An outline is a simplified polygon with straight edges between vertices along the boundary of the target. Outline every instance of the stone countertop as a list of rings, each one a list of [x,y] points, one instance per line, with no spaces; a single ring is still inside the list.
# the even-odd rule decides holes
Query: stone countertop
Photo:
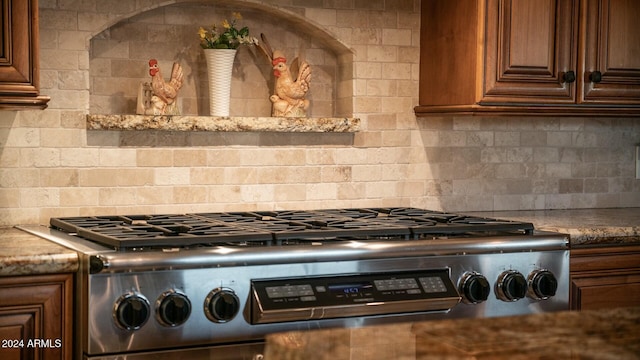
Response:
[[[176,131],[205,131],[228,132],[303,132],[324,133],[328,132],[347,133],[357,132],[360,128],[360,119],[343,117],[305,118],[263,117],[226,117],[204,116],[138,115],[91,115],[87,116],[87,128],[93,130],[153,130]]]
[[[4,227],[0,229],[0,248],[2,251],[0,254],[0,276],[33,275],[39,274],[62,273],[76,272],[78,269],[78,256],[75,252],[52,242],[30,234],[15,228]]]
[[[510,220],[532,222],[536,229],[545,230],[569,234],[571,246],[622,245],[640,244],[640,208],[612,208],[610,209],[591,209],[557,210],[507,211],[477,212],[466,212],[466,214]]]
[[[415,360],[461,360],[552,359],[640,359],[640,307],[592,311],[548,313],[487,319],[472,319],[442,320],[348,329],[335,329],[281,333],[268,335],[266,339],[265,360],[325,360],[380,359]]]

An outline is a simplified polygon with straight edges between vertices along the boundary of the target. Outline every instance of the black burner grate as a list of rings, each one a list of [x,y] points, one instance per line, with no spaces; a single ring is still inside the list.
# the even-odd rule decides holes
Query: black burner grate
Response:
[[[165,215],[143,216],[133,215],[135,216],[108,216],[64,218],[53,218],[50,222],[52,226],[76,234],[80,237],[118,248],[127,248],[153,246],[179,247],[200,244],[210,244],[226,242],[235,242],[258,241],[268,242],[272,240],[272,233],[255,229],[238,227],[230,224],[202,219],[193,215]]]
[[[80,217],[51,218],[51,226],[90,240],[121,249],[141,247],[173,247],[223,245],[266,246],[271,245],[298,244],[308,242],[337,241],[343,239],[376,240],[400,240],[404,239],[445,236],[461,236],[472,233],[476,236],[500,233],[513,234],[531,234],[534,230],[532,223],[527,223],[469,216],[412,208],[356,208],[352,209],[334,209],[310,211],[267,211],[181,214]]]

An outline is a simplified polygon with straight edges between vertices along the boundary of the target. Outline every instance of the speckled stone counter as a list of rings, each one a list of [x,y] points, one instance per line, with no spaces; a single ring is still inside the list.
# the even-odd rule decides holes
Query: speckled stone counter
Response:
[[[627,245],[640,244],[640,208],[617,208],[613,209],[586,209],[564,210],[516,211],[474,212],[468,214],[511,220],[525,221],[533,223],[536,229],[560,232],[570,235],[570,242],[572,247],[599,245]]]
[[[350,329],[337,329],[284,333],[268,335],[264,360],[353,360],[357,359],[436,360],[472,360],[555,359],[593,359],[603,360],[640,359],[640,307],[593,311],[549,313],[502,318],[445,320]]]
[[[295,118],[273,117],[226,117],[204,116],[117,115],[87,115],[87,128],[94,130],[154,130],[177,131],[206,131],[231,132],[356,132],[360,129],[360,119],[343,117],[337,118]]]
[[[78,257],[75,252],[54,243],[14,228],[2,227],[0,230],[0,262],[0,276],[30,275],[41,274],[62,273],[75,272],[78,268]]]

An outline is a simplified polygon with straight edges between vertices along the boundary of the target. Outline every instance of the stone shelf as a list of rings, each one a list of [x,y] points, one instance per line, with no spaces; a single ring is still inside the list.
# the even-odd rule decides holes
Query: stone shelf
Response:
[[[88,114],[87,119],[87,129],[94,130],[151,130],[174,131],[200,131],[223,132],[331,132],[345,133],[358,132],[360,125],[360,118],[294,118],[272,117],[226,117],[204,116],[138,115],[98,115]]]

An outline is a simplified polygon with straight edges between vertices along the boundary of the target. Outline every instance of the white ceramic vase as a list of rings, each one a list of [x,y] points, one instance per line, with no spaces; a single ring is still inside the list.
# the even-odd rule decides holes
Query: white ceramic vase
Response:
[[[229,116],[229,111],[232,71],[233,65],[237,50],[235,49],[203,49],[207,63],[207,67],[209,86],[209,92],[210,116]]]

